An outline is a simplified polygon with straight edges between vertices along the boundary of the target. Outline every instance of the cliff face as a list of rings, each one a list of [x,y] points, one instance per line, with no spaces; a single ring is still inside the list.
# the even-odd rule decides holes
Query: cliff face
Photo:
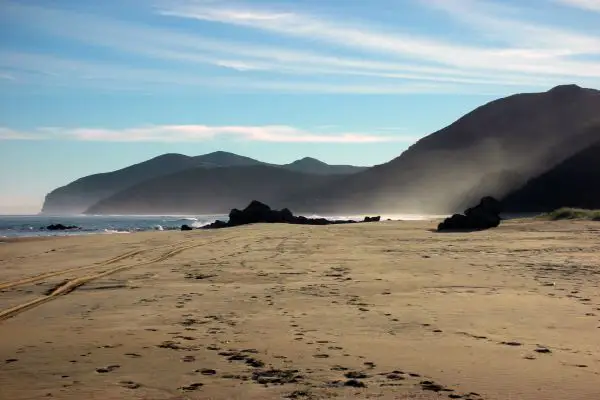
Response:
[[[463,209],[465,204],[472,203],[485,195],[503,196],[592,143],[594,135],[588,134],[589,128],[600,121],[600,91],[568,85],[557,87],[546,92],[515,95],[491,102],[474,110],[447,127],[420,140],[395,159],[357,174],[346,177],[335,184],[310,191],[293,201],[295,207],[311,207],[316,212],[387,212],[444,213]]]

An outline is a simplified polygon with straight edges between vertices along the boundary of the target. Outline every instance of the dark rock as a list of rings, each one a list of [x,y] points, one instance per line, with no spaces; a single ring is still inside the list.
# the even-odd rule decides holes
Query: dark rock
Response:
[[[350,220],[329,220],[325,218],[309,218],[302,216],[294,216],[292,212],[286,208],[279,210],[273,210],[267,205],[258,201],[254,200],[243,210],[236,209],[232,209],[229,214],[229,221],[226,222],[218,220],[202,228],[207,229],[215,229],[238,226],[255,223],[281,223],[311,225],[324,225],[337,224],[356,223],[356,221]],[[375,217],[365,217],[364,222],[372,222],[379,221],[381,216]]]
[[[500,213],[502,210],[500,202],[492,197],[488,196],[481,199],[480,203],[477,206],[469,208],[462,214],[455,214],[448,218],[438,225],[438,231],[467,230],[482,230],[497,227],[501,222]]]
[[[206,226],[206,227],[217,228],[223,228],[229,226],[227,222],[221,220],[217,220],[211,224]]]
[[[181,226],[181,231],[189,231],[193,230],[193,228],[186,224],[185,224]]]
[[[81,229],[80,227],[72,225],[65,225],[58,223],[60,224],[52,224],[47,226],[46,229],[49,230],[70,230]]]

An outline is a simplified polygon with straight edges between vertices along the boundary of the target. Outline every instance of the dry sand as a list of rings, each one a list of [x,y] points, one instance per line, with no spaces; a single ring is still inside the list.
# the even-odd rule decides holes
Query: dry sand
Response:
[[[144,233],[140,234],[4,241],[0,246],[0,399],[312,399],[331,398],[426,399],[449,398],[476,399],[600,399],[600,224],[588,222],[521,221],[505,223],[500,228],[484,232],[439,234],[432,232],[433,222],[387,222],[327,227],[260,225],[211,231]]]

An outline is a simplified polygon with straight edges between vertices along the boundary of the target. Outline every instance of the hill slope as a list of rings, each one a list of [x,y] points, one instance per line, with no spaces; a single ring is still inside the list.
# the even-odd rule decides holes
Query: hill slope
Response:
[[[386,212],[444,213],[463,209],[465,205],[485,195],[501,197],[526,181],[567,158],[591,143],[594,136],[587,134],[589,128],[600,121],[600,91],[568,85],[554,88],[546,92],[519,94],[493,101],[474,110],[447,127],[420,140],[394,160],[344,178],[331,185],[313,190],[293,200],[293,208],[309,209],[321,213],[335,212],[354,213]]]
[[[339,178],[335,175],[306,174],[287,170],[277,166],[257,165],[240,167],[224,167],[211,169],[203,168],[195,168],[145,181],[100,201],[87,210],[86,214],[123,214],[134,215],[157,214],[215,214],[228,213],[231,208],[241,207],[255,199],[277,208],[287,206],[281,199],[283,194],[292,194],[304,191],[310,187],[325,184]]]
[[[503,201],[506,211],[532,212],[548,212],[563,207],[569,207],[593,209],[600,209],[600,159],[600,141],[599,141],[574,155],[548,171],[530,180],[522,187],[511,193]],[[597,136],[600,138],[600,128]]]

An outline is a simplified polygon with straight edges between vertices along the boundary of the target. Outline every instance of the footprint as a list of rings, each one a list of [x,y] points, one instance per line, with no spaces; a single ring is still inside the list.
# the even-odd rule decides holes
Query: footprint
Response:
[[[514,341],[502,341],[504,342],[500,342],[500,344],[510,346],[522,346],[522,343]]]
[[[362,372],[356,371],[351,371],[344,374],[345,377],[351,379],[364,379],[368,378],[368,375]]]
[[[109,365],[109,366],[101,368],[97,368],[96,371],[96,372],[101,373],[108,373],[120,368],[120,365]]]
[[[138,383],[131,381],[120,381],[119,384],[123,387],[130,389],[137,389],[141,387],[142,385]]]
[[[363,382],[353,379],[352,379],[345,381],[343,385],[347,387],[364,388],[368,386]]]
[[[186,392],[189,391],[194,391],[200,388],[205,385],[202,383],[192,383],[192,384],[185,386],[179,388],[179,390]]]
[[[543,347],[539,347],[534,350],[535,352],[545,354],[551,353],[551,350],[547,348]]]
[[[334,371],[347,371],[349,368],[344,367],[339,365],[335,365],[330,368],[330,369]]]
[[[198,369],[193,372],[198,372],[202,374],[203,375],[209,376],[216,375],[216,370],[212,369],[205,368],[201,369]]]
[[[406,379],[402,376],[396,373],[391,373],[386,375],[386,378],[390,380],[404,380]]]

